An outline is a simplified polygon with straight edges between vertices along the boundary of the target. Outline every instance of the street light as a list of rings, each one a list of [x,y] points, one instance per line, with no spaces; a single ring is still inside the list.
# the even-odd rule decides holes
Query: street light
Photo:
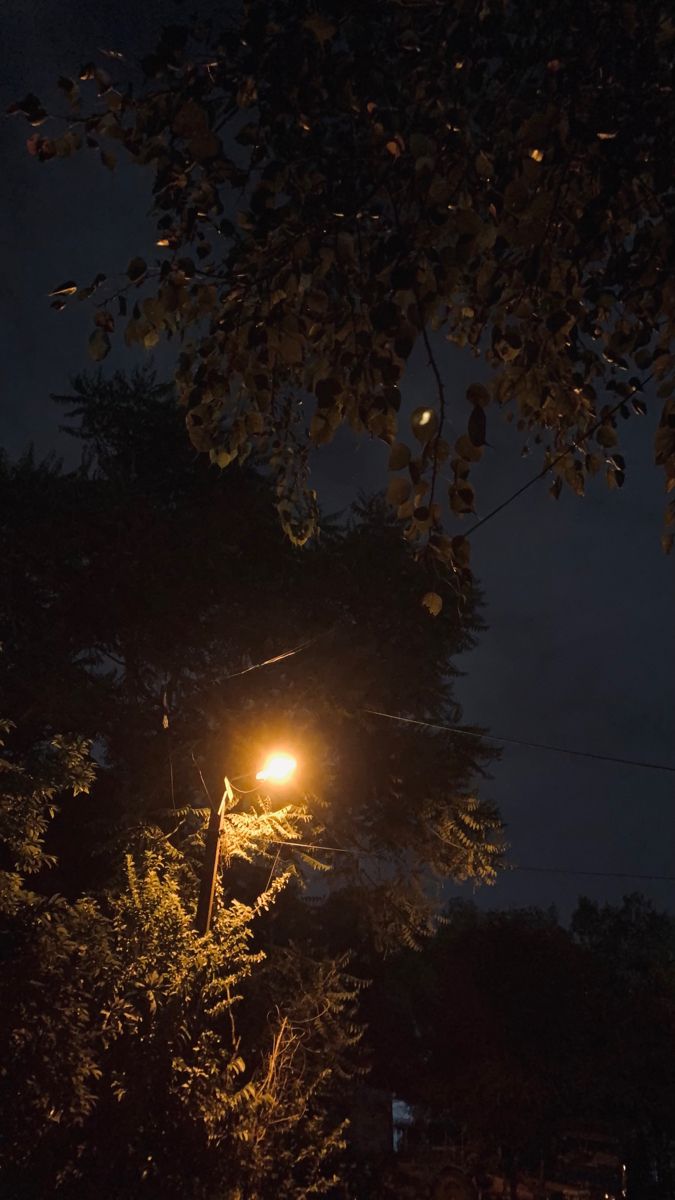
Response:
[[[292,755],[282,752],[276,752],[268,756],[263,767],[256,775],[256,780],[278,783],[285,783],[295,771],[297,764],[296,760]]]
[[[201,936],[209,932],[213,912],[220,848],[221,837],[224,831],[226,801],[233,801],[233,790],[229,779],[225,776],[223,793],[218,809],[213,808],[210,815],[206,838],[205,855],[196,915],[196,929]],[[296,769],[297,763],[293,756],[284,752],[274,752],[268,756],[260,771],[256,772],[256,780],[277,784],[282,784],[288,781]]]

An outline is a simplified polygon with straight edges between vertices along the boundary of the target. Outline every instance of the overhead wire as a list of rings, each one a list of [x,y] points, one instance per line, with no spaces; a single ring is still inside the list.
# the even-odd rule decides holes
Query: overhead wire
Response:
[[[584,876],[604,878],[633,879],[644,881],[675,882],[675,875],[658,874],[624,871],[605,871],[592,869],[510,864],[506,863],[505,872],[522,872],[545,873],[570,876]],[[273,845],[310,850],[348,854],[358,857],[381,857],[381,852],[360,849],[290,841],[275,840]]]
[[[402,716],[364,707],[362,711],[379,717],[432,730],[446,732],[461,736],[496,742],[586,759],[607,762],[620,765],[675,774],[675,765],[653,762],[646,760],[628,758],[581,750],[522,739],[504,737],[500,735],[474,731],[455,726],[443,724]]]
[[[629,395],[620,399],[605,415],[597,420],[586,432],[573,442],[569,442],[565,448],[539,471],[497,506],[477,521],[465,534],[466,538],[471,537],[474,533],[511,504],[521,495],[532,486],[547,475],[554,467],[595,433],[599,427],[611,418],[654,378],[651,372],[639,385],[635,386]]]
[[[675,765],[584,750],[547,743],[470,730],[460,727],[403,716],[369,708],[362,708],[363,712],[386,719],[465,737],[470,737],[482,740],[573,757],[671,774],[675,774]],[[298,654],[326,636],[329,631],[324,631],[292,649],[269,658],[226,676],[225,681],[269,665],[274,665]]]
[[[675,882],[675,875],[650,874],[631,872],[605,871],[593,870],[524,865],[507,866],[506,870],[529,872],[558,874],[572,876],[586,876],[610,878],[636,879],[646,881],[656,881]]]

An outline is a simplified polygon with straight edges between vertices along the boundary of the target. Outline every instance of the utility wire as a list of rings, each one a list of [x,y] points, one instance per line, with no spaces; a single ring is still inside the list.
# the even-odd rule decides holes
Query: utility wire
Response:
[[[596,432],[598,428],[613,416],[653,379],[653,372],[626,396],[620,399],[609,411],[604,417],[598,419],[587,431],[574,442],[568,443],[566,447],[537,473],[522,485],[518,489],[479,520],[463,535],[468,538],[500,512],[506,508],[527,490],[550,472],[559,462]]]
[[[505,872],[523,872],[546,873],[571,876],[588,876],[605,878],[634,879],[645,881],[654,881],[675,882],[675,875],[666,875],[629,872],[605,871],[542,866],[506,864]],[[338,852],[352,855],[356,857],[381,857],[381,853],[377,851],[370,851],[352,848],[340,847],[291,841],[275,841],[274,845],[296,847],[314,851]]]
[[[675,766],[642,760],[632,759],[557,746],[552,744],[535,742],[472,731],[455,726],[445,725],[396,715],[373,709],[363,709],[364,712],[387,719],[429,729],[511,745],[557,753],[573,757],[583,758],[675,774]]]
[[[545,873],[549,873],[573,876],[590,876],[606,878],[614,878],[635,879],[647,881],[662,881],[675,882],[675,876],[671,875],[645,874],[630,872],[603,871],[522,865],[507,866],[506,870]]]

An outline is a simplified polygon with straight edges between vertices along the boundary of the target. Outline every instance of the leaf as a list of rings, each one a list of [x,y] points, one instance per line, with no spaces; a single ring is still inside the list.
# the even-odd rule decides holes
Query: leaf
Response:
[[[99,309],[95,315],[95,325],[100,328],[105,332],[112,332],[114,329],[114,317],[105,309]]]
[[[409,497],[411,490],[411,484],[408,479],[400,477],[395,477],[389,480],[386,495],[386,499],[392,506],[397,507],[403,504]]]
[[[654,444],[655,464],[661,466],[675,453],[675,427],[664,424],[657,429],[654,440]]]
[[[97,362],[103,360],[109,352],[111,347],[110,339],[107,333],[98,327],[90,336],[88,344],[89,353],[92,359]]]
[[[78,286],[75,282],[71,280],[60,285],[48,293],[48,297],[52,297],[75,294],[78,290]]]
[[[483,384],[473,383],[467,389],[466,398],[472,406],[486,407],[490,402],[490,393],[487,388]]]
[[[96,67],[93,73],[98,86],[97,89],[97,94],[100,96],[104,95],[112,86],[112,79],[110,75],[106,70]]]
[[[451,485],[449,489],[449,498],[452,511],[458,515],[464,515],[474,512],[475,493],[472,485],[465,481],[455,485]]]
[[[386,146],[387,151],[395,158],[397,158],[401,155],[405,148],[405,142],[401,135],[397,134],[394,139],[387,141]]]
[[[14,115],[19,113],[26,117],[31,125],[36,126],[45,121],[48,117],[48,113],[43,107],[38,97],[29,92],[23,99],[12,104],[6,109],[7,115]]]
[[[416,438],[423,444],[427,442],[436,434],[438,426],[438,416],[434,409],[427,406],[420,406],[415,409],[411,415],[411,424],[412,430]]]
[[[607,423],[600,426],[595,435],[598,444],[605,448],[611,448],[615,446],[619,440],[616,432],[612,425]]]
[[[475,406],[470,416],[468,424],[468,436],[473,446],[480,447],[484,445],[486,441],[486,417],[484,409],[479,406]]]
[[[469,569],[471,547],[469,539],[462,535],[456,535],[451,540],[451,544],[453,555],[459,566],[465,569]]]
[[[483,454],[482,447],[475,446],[467,435],[463,435],[455,442],[455,450],[460,459],[470,462],[479,462]]]
[[[323,15],[318,12],[305,19],[303,23],[304,27],[312,32],[321,45],[330,40],[334,37],[337,31],[337,26]]]
[[[147,270],[147,265],[144,259],[135,256],[129,263],[127,269],[127,277],[133,282],[139,281],[145,274]]]
[[[230,465],[237,457],[237,451],[229,451],[225,449],[219,450],[211,450],[210,455],[211,461],[222,469],[223,469]]]
[[[409,448],[404,443],[396,442],[391,448],[389,458],[389,469],[393,471],[400,470],[408,466],[411,457]]]
[[[443,606],[443,601],[441,596],[437,592],[430,591],[425,594],[422,599],[422,604],[428,611],[431,615],[435,617],[439,615]]]
[[[303,347],[301,339],[297,336],[290,334],[286,334],[280,344],[280,354],[283,361],[289,365],[295,365],[301,363],[303,359]]]
[[[257,101],[257,88],[255,79],[248,75],[243,81],[237,93],[236,99],[238,107],[243,108],[251,107]]]

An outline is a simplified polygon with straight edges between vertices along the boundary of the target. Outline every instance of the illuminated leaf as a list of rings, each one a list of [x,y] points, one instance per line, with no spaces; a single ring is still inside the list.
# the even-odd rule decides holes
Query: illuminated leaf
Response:
[[[439,615],[443,606],[443,601],[441,596],[437,592],[430,591],[425,594],[422,599],[422,604],[428,611],[431,615],[435,617]]]
[[[78,286],[75,282],[71,280],[60,285],[48,293],[48,297],[52,297],[66,295],[71,295],[77,292]]]
[[[427,406],[420,406],[415,409],[411,415],[411,428],[416,438],[422,443],[426,443],[434,436],[438,429],[438,416],[434,409]]]

